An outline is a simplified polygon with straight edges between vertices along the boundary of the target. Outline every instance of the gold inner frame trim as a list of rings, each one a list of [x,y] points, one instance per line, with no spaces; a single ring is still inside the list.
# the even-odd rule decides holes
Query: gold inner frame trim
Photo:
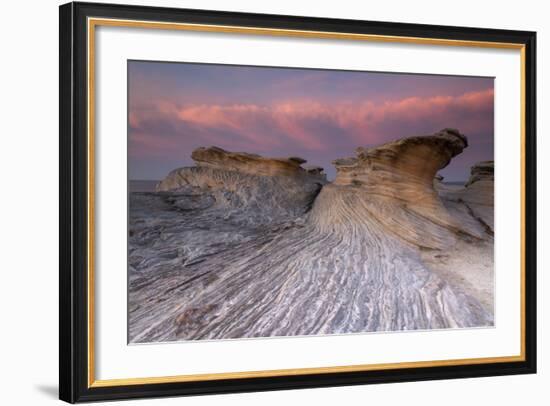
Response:
[[[525,45],[518,43],[493,42],[381,35],[283,29],[219,25],[176,23],[99,18],[88,18],[87,27],[88,117],[88,268],[87,272],[88,302],[88,388],[201,381],[321,374],[414,368],[500,363],[525,361],[525,212],[525,105],[526,101],[525,92]],[[333,39],[363,41],[441,46],[452,46],[520,50],[521,78],[520,124],[521,150],[521,248],[520,291],[520,354],[511,356],[389,363],[340,366],[217,373],[100,380],[95,380],[95,321],[94,310],[95,306],[94,249],[95,234],[94,230],[95,161],[95,30],[96,26],[122,27],[240,34],[323,39]]]

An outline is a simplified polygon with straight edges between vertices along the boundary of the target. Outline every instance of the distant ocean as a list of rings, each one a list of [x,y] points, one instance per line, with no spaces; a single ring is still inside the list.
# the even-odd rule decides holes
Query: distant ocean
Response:
[[[155,188],[156,184],[160,181],[152,180],[129,180],[129,188],[130,193],[137,192],[155,192]]]

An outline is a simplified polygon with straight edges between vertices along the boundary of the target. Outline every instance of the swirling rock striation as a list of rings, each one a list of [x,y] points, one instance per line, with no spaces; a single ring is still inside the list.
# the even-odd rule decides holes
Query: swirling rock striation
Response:
[[[439,170],[447,166],[451,159],[468,146],[466,137],[455,129],[445,129],[433,135],[406,138],[374,148],[358,148],[356,157],[334,160],[338,175],[333,183],[325,187],[316,202],[318,209],[314,208],[313,217],[320,227],[330,228],[334,224],[360,224],[371,219],[384,226],[385,231],[420,247],[435,249],[443,249],[454,243],[458,234],[462,233],[478,239],[483,238],[483,230],[475,223],[462,221],[452,216],[445,207],[434,187],[434,178]],[[336,210],[340,205],[353,206],[353,210]]]
[[[200,148],[192,153],[197,166],[173,171],[159,184],[157,193],[133,193],[130,199],[129,278],[129,342],[140,342],[346,333],[489,326],[493,324],[492,301],[484,300],[486,292],[472,287],[470,272],[486,275],[485,284],[492,283],[492,255],[471,255],[490,252],[493,236],[457,197],[446,197],[433,186],[436,173],[467,146],[467,138],[455,130],[447,129],[433,135],[408,138],[374,148],[359,148],[355,157],[336,160],[337,176],[335,182],[327,183],[320,168],[301,167],[304,161],[298,158],[270,159],[251,154],[227,152],[218,148]],[[467,272],[462,273],[463,257],[468,259]]]

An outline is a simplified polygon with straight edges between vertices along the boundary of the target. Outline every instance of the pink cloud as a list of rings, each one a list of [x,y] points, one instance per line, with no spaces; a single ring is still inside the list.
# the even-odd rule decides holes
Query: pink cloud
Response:
[[[184,125],[186,137],[192,130],[207,142],[223,144],[225,134],[232,134],[232,145],[240,145],[244,149],[266,151],[273,147],[287,144],[314,151],[326,151],[332,148],[326,133],[336,132],[355,145],[377,144],[408,135],[413,135],[419,129],[427,128],[432,132],[444,127],[456,127],[466,134],[483,132],[492,133],[492,116],[494,94],[492,88],[458,96],[410,97],[382,103],[367,101],[360,103],[316,101],[301,99],[274,102],[266,105],[250,104],[192,104],[178,105],[168,100],[156,100],[146,107],[132,106],[129,117],[130,124],[139,135],[131,133],[131,142],[137,147],[136,151],[150,152],[154,149],[166,151],[182,142],[178,137],[166,138],[161,134],[154,134],[154,124],[145,129],[145,123],[169,123],[174,129]]]
[[[493,89],[468,93],[456,97],[450,96],[438,96],[425,98],[413,97],[406,98],[377,105],[367,102],[355,108],[336,108],[340,124],[347,127],[362,140],[367,135],[374,137],[373,141],[379,142],[388,135],[384,131],[388,123],[397,122],[403,124],[403,128],[414,128],[414,124],[423,121],[433,123],[433,127],[456,127],[465,132],[476,132],[484,126],[483,130],[492,130],[492,114],[493,104]]]

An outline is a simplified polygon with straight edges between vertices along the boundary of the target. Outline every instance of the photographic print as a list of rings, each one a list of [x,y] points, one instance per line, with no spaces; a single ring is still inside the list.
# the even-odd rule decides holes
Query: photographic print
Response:
[[[133,344],[193,340],[209,340],[493,327],[494,321],[494,201],[494,78],[477,77],[129,60],[128,65],[128,341]]]
[[[339,19],[76,2],[59,6],[59,397],[74,402],[259,391],[536,373],[536,32],[518,30]]]

